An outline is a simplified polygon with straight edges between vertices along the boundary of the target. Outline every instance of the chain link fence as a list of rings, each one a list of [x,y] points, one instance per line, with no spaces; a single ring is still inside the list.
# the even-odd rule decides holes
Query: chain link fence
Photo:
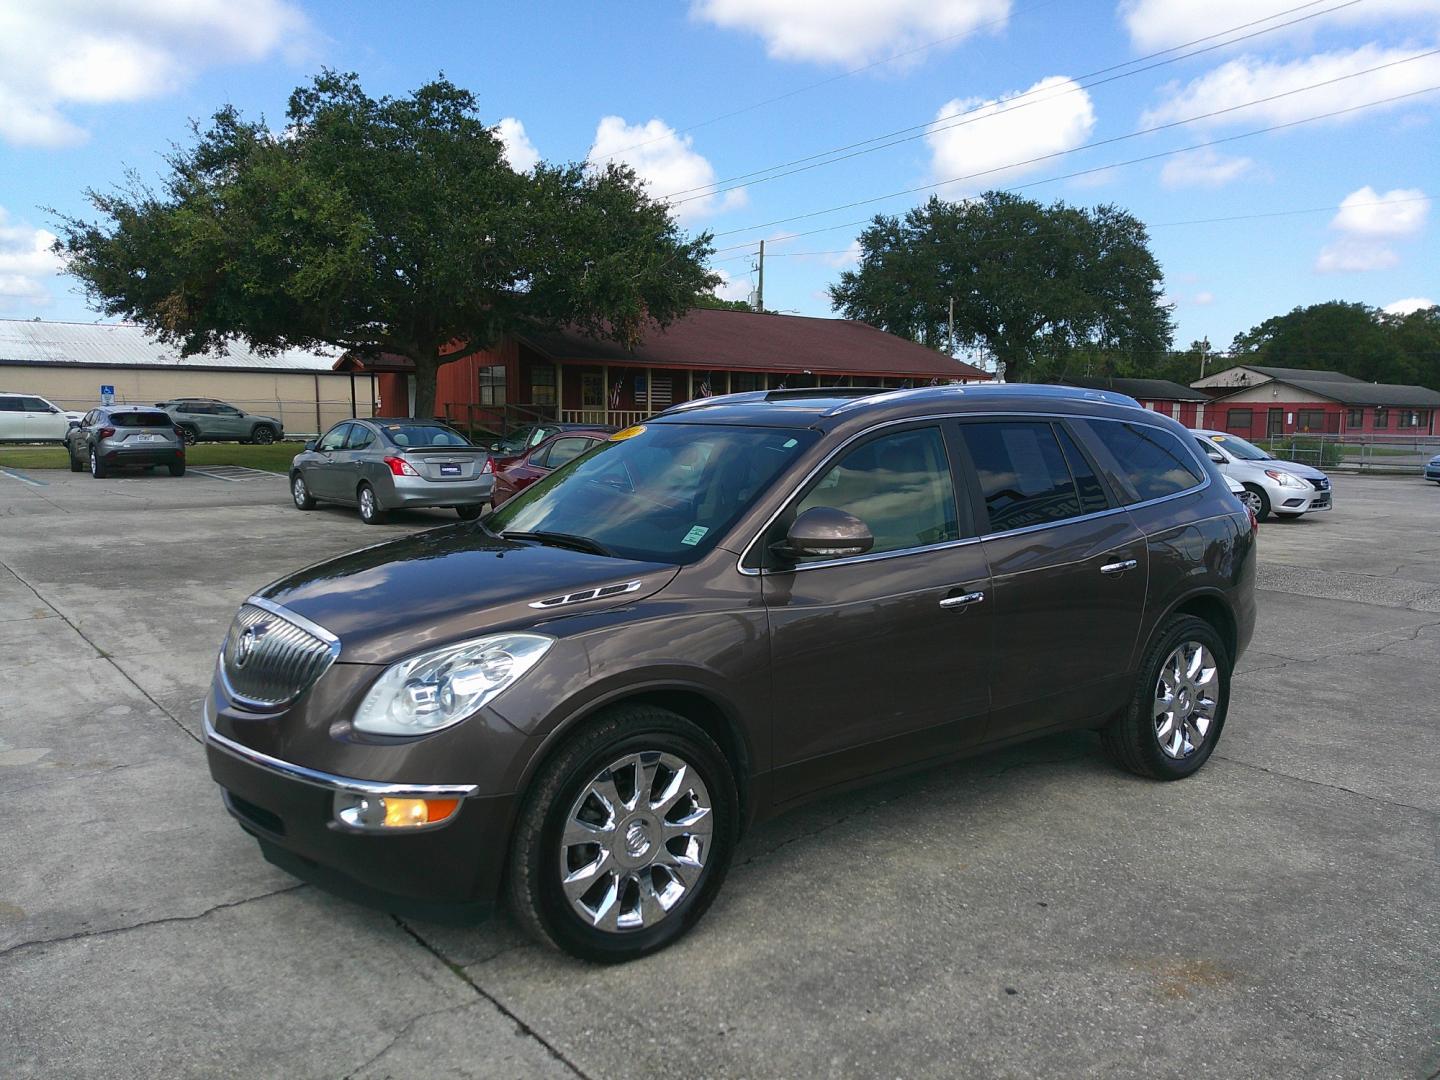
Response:
[[[1316,468],[1367,473],[1386,473],[1400,475],[1420,475],[1429,459],[1440,453],[1440,435],[1315,435],[1289,435],[1256,442],[1278,458],[1309,465]]]

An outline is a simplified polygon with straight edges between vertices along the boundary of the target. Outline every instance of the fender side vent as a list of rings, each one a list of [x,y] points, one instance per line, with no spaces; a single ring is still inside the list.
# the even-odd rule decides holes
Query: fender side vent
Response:
[[[639,590],[642,584],[640,580],[607,585],[532,602],[528,606],[535,609],[548,609],[631,593]]]

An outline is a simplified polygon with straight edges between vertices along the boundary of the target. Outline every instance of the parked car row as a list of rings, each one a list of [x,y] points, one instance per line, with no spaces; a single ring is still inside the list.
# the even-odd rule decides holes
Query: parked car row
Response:
[[[0,442],[56,442],[64,440],[71,421],[78,419],[82,414],[75,412],[69,412],[40,396],[26,393],[0,392]]]
[[[153,409],[166,413],[168,424],[179,430],[186,445],[204,441],[232,441],[267,444],[284,438],[283,424],[275,417],[245,411],[225,402],[214,399],[184,398],[153,403]],[[89,414],[81,411],[68,411],[39,395],[0,391],[0,442],[69,442],[69,431]],[[138,407],[119,405],[104,407],[122,409]]]

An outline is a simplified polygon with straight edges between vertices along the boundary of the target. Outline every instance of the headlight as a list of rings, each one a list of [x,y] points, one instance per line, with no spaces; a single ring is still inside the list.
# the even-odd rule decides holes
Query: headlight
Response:
[[[365,696],[353,720],[355,730],[371,734],[416,736],[442,729],[469,717],[520,678],[544,656],[554,639],[532,633],[512,633],[479,638],[420,653],[390,666]]]
[[[1266,475],[1274,480],[1282,487],[1296,487],[1303,488],[1309,486],[1306,482],[1291,474],[1277,470],[1270,470],[1265,470]]]

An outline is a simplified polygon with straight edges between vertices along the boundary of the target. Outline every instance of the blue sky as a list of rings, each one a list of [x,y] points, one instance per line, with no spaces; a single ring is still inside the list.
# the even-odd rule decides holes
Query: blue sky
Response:
[[[371,94],[401,94],[440,72],[477,93],[486,119],[502,126],[513,164],[614,155],[632,162],[658,197],[691,190],[675,207],[687,228],[714,230],[725,295],[744,296],[753,285],[753,248],[767,238],[766,307],[829,315],[825,289],[852,260],[859,220],[922,202],[929,189],[824,214],[816,211],[979,173],[983,177],[929,188],[954,199],[988,187],[1016,188],[1043,201],[1120,204],[1149,224],[1183,345],[1204,335],[1220,349],[1239,331],[1296,305],[1338,298],[1382,306],[1440,297],[1436,212],[1429,198],[1440,184],[1440,90],[1440,45],[1439,0],[922,0],[633,0],[628,4],[308,3],[297,0],[71,0],[48,4],[0,0],[0,317],[96,318],[44,249],[55,210],[84,213],[83,189],[161,173],[163,151],[224,102],[279,123],[289,90],[323,66],[357,72]],[[904,129],[910,140],[776,179],[762,170]],[[1281,124],[1292,127],[1135,164],[1115,164]],[[1406,99],[1311,123],[1309,118],[1401,95]],[[1165,130],[1085,147],[1163,124]]]

